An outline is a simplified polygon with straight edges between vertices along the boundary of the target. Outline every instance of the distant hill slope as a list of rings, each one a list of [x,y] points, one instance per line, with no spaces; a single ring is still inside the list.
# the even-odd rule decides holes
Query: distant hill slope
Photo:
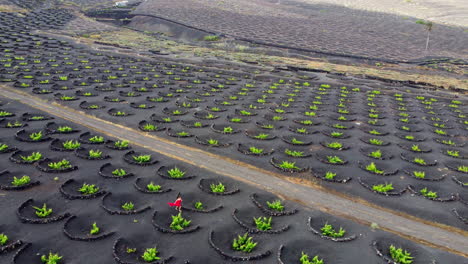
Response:
[[[154,1],[150,0],[144,2],[135,9],[134,14],[141,15],[150,15],[178,22],[190,26],[213,32],[225,34],[241,39],[263,43],[275,46],[284,46],[328,53],[368,57],[392,60],[409,60],[429,56],[440,56],[462,58],[468,58],[468,31],[463,28],[436,24],[432,29],[429,48],[429,52],[425,54],[425,47],[427,32],[423,25],[416,24],[416,18],[403,17],[398,15],[352,9],[336,5],[312,4],[305,0],[295,1],[284,1],[270,0],[250,0],[226,1],[222,2],[211,0],[162,0]]]

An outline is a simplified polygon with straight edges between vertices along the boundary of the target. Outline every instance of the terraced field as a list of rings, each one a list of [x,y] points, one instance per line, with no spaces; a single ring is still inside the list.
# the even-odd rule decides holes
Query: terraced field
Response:
[[[216,62],[182,62],[162,57],[154,59],[101,51],[60,38],[49,37],[36,33],[36,29],[60,29],[74,17],[67,9],[40,9],[19,17],[16,13],[0,13],[0,81],[5,95],[0,106],[1,154],[4,158],[0,160],[0,209],[6,216],[0,224],[0,263],[40,263],[57,257],[60,263],[225,263],[233,261],[260,263],[299,263],[301,259],[323,259],[325,263],[397,263],[396,251],[418,263],[464,263],[466,244],[454,249],[434,241],[424,241],[430,248],[417,243],[413,237],[391,229],[379,230],[376,222],[371,229],[357,216],[328,214],[326,204],[313,208],[283,198],[247,181],[241,182],[242,175],[227,176],[216,173],[216,169],[201,162],[189,164],[176,156],[126,141],[123,135],[167,142],[182,151],[186,149],[209,160],[213,157],[284,180],[284,194],[288,192],[291,181],[335,195],[337,199],[353,200],[378,212],[394,214],[461,235],[466,234],[468,196],[466,190],[468,179],[467,124],[467,99],[465,95],[425,89],[418,86],[317,72],[276,70],[253,66],[222,65]],[[181,213],[168,206],[179,194],[183,200]],[[106,131],[107,124],[119,125],[123,132]],[[252,250],[240,246],[250,235],[257,244],[245,242]],[[88,119],[103,125],[85,126]],[[432,247],[439,245],[453,254]],[[23,103],[11,99],[28,98]],[[66,114],[77,119],[61,119]]]
[[[425,51],[425,43],[427,33],[422,25],[415,23],[418,19],[407,16],[399,16],[391,14],[353,9],[340,5],[335,5],[302,1],[276,1],[266,0],[244,1],[226,1],[222,2],[210,0],[164,0],[160,1],[145,1],[133,12],[138,18],[147,16],[165,19],[191,27],[226,36],[251,42],[277,47],[284,47],[304,51],[313,51],[318,53],[330,55],[337,54],[350,57],[371,58],[393,61],[409,61],[429,56]],[[429,55],[467,59],[466,45],[468,34],[463,28],[437,24],[433,27]]]
[[[380,262],[378,254],[388,257],[390,244],[405,248],[421,263],[434,259],[444,263],[456,263],[463,260],[459,257],[415,244],[391,234],[360,225],[348,220],[310,209],[237,181],[164,156],[96,132],[13,101],[2,98],[2,110],[9,113],[2,122],[2,133],[1,144],[3,154],[0,187],[3,191],[1,211],[5,214],[0,231],[8,239],[2,246],[0,261],[16,263],[39,263],[42,255],[57,254],[63,258],[61,263],[146,263],[141,257],[146,249],[156,247],[162,260],[168,263],[220,263],[224,261],[251,260],[255,263],[271,263],[277,261],[292,261],[301,257],[300,252],[304,252],[312,257],[317,255],[326,262],[343,263],[353,262],[368,263]],[[171,216],[179,214],[165,203],[173,201],[179,192],[183,198],[183,217],[190,221],[190,225],[182,230],[171,229]],[[259,246],[250,254],[238,253],[230,247],[232,239],[247,232]],[[271,227],[265,230],[259,229],[254,220],[262,217],[271,222]],[[328,224],[337,232],[342,228],[342,235],[329,234],[323,228]],[[53,211],[44,217],[37,211],[45,208]],[[284,209],[273,209],[268,206],[280,202]],[[98,229],[97,233],[90,233],[96,225]],[[125,207],[131,203],[131,208]]]

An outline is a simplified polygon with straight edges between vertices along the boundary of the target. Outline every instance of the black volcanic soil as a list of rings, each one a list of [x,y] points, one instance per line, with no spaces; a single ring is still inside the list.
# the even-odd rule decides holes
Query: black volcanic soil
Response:
[[[271,163],[292,162],[304,172],[295,176],[311,180],[315,178],[309,168],[335,172],[337,179],[352,179],[335,183],[316,175],[324,186],[369,200],[379,205],[466,230],[466,189],[462,186],[467,177],[457,168],[467,165],[462,148],[466,140],[466,97],[452,97],[446,94],[370,80],[333,75],[281,71],[274,73],[254,66],[228,71],[208,62],[196,66],[169,61],[157,61],[94,51],[68,42],[35,34],[31,29],[60,28],[73,17],[63,9],[42,9],[21,17],[8,13],[1,13],[0,20],[0,81],[11,84],[16,88],[104,119],[242,161],[280,173]],[[114,139],[73,123],[45,114],[21,104],[3,99],[0,109],[1,142],[9,147],[1,153],[0,168],[9,172],[0,174],[2,188],[0,209],[4,215],[0,230],[13,241],[21,240],[25,246],[19,251],[5,255],[0,251],[0,262],[27,263],[40,263],[40,254],[58,252],[66,263],[115,263],[114,257],[124,262],[137,262],[145,248],[157,246],[168,263],[218,263],[225,261],[220,252],[232,259],[250,257],[232,252],[229,241],[246,230],[231,216],[236,208],[240,212],[236,215],[245,223],[251,216],[246,211],[262,217],[262,212],[249,197],[256,192],[259,201],[272,201],[278,199],[263,191],[157,154],[149,153],[157,163],[143,166],[128,163],[128,151],[147,154],[147,150],[133,146],[119,150],[114,147]],[[263,252],[263,258],[252,263],[273,263],[282,244],[286,259],[301,257],[294,253],[302,249],[332,261],[347,263],[377,263],[380,259],[371,245],[375,240],[377,249],[386,241],[409,248],[417,256],[423,255],[442,263],[461,263],[464,259],[436,250],[418,246],[387,233],[373,230],[343,219],[349,232],[360,236],[350,243],[336,243],[313,234],[307,220],[333,218],[318,211],[310,211],[286,200],[286,210],[298,209],[297,213],[273,218],[274,229],[289,225],[289,229],[278,234],[258,234],[259,250],[252,252],[251,257]],[[184,199],[184,216],[191,218],[200,229],[188,234],[175,234],[158,231],[153,224],[165,226],[167,222],[155,217],[171,215],[167,202],[173,202],[178,192]],[[56,144],[66,139],[79,141],[83,149],[102,150],[107,159],[87,159],[84,151],[60,151]],[[370,138],[380,139],[385,143],[378,148],[393,159],[373,159],[360,150]],[[405,191],[408,185],[435,191],[444,198],[456,193],[456,200],[443,202],[428,199]],[[367,185],[392,183],[401,196],[389,196],[372,192],[359,183],[358,178]],[[110,194],[91,197],[77,197],[76,184],[94,184]],[[36,184],[23,190],[8,189],[14,176],[29,175]],[[175,180],[162,176],[165,171],[161,167],[171,168],[178,165],[187,170],[188,180]],[[40,206],[45,203],[55,211],[40,224],[30,205]],[[102,228],[102,240],[82,242],[94,221]],[[230,195],[215,195],[208,190],[210,182],[224,182]],[[33,164],[21,164],[21,157],[39,151],[46,159]],[[74,170],[50,170],[47,163],[69,160]],[[416,155],[435,166],[418,165],[401,158],[401,153]],[[350,149],[336,150],[326,149],[320,142],[343,142]],[[167,192],[145,193],[140,190],[152,181]],[[418,180],[410,174],[415,170],[424,170],[433,181]],[[310,241],[324,245],[327,250],[304,248],[302,241]],[[50,140],[31,140],[31,132],[42,131]],[[364,170],[373,160],[382,173],[369,173]],[[251,146],[267,150],[267,155],[250,155]],[[58,127],[50,122],[72,127],[71,133],[59,133]],[[206,204],[206,210],[195,210],[192,204],[199,200]],[[344,159],[346,164],[330,164],[329,158],[335,156]],[[422,149],[431,152],[411,153],[412,144],[420,144]],[[120,206],[128,201],[135,204],[134,210],[124,211]],[[127,173],[121,177],[112,174],[113,170],[123,168]],[[94,136],[104,136],[104,142],[89,141]],[[447,155],[446,148],[459,153],[458,157]],[[248,147],[249,152],[238,150],[240,143]],[[125,247],[136,248],[135,253],[126,253]],[[297,151],[304,152],[306,157],[297,157]],[[68,213],[77,218],[67,221]],[[439,142],[454,143],[448,147]],[[229,133],[230,124],[236,133]],[[305,143],[294,142],[292,137]]]
[[[27,61],[34,62],[34,57],[49,52],[45,58],[84,68],[78,73],[75,68],[58,65],[59,71],[46,76],[48,70],[38,68],[32,82],[42,86],[41,91],[52,92],[37,94],[42,98],[54,101],[98,117],[187,145],[236,159],[277,172],[283,172],[272,165],[285,161],[294,162],[302,173],[294,176],[311,180],[325,177],[312,172],[317,170],[337,173],[337,179],[350,179],[343,182],[320,180],[324,186],[371,201],[377,204],[430,220],[459,227],[467,228],[450,212],[457,201],[439,203],[403,192],[407,186],[427,182],[428,188],[440,189],[440,196],[464,192],[463,186],[451,180],[452,176],[463,175],[456,169],[466,163],[463,148],[466,137],[466,97],[452,95],[441,92],[426,91],[402,85],[391,85],[378,81],[321,74],[302,73],[290,76],[261,75],[255,76],[248,72],[217,70],[208,67],[185,65],[180,63],[147,61],[133,58],[94,52],[62,42],[57,42],[68,50],[59,55],[51,43],[28,54],[17,51]],[[391,183],[400,188],[401,195],[391,197],[374,193],[360,185],[357,178],[377,184]],[[11,75],[21,78],[14,85],[23,91],[32,91],[23,85],[30,80],[27,74],[6,68],[5,78]],[[384,172],[380,175],[364,170],[372,161]],[[425,171],[428,181],[414,177],[413,171]],[[250,147],[264,149],[264,155],[252,155]],[[344,146],[337,149],[328,148],[328,143],[339,142]],[[370,153],[379,149],[382,154],[378,158],[369,157]],[[342,162],[330,163],[327,158],[337,156]],[[370,138],[382,141],[379,146],[369,144]],[[414,158],[423,159],[425,164],[414,164]],[[458,156],[449,156],[446,151],[458,151]],[[419,147],[417,153],[411,149],[416,143]],[[291,156],[293,152],[302,152],[302,156]],[[109,65],[103,64],[100,60],[108,60]],[[292,142],[293,138],[304,143]],[[441,144],[452,141],[453,145]],[[24,131],[20,136],[28,137]]]
[[[136,260],[145,248],[157,246],[163,258],[174,257],[167,263],[219,263],[223,262],[223,257],[209,245],[208,237],[213,230],[213,244],[228,255],[249,257],[269,250],[271,254],[260,260],[248,262],[257,263],[273,263],[282,244],[285,258],[300,258],[289,253],[304,249],[329,261],[348,263],[375,263],[380,261],[370,243],[376,241],[404,246],[417,256],[424,250],[424,256],[442,263],[461,263],[463,259],[440,251],[419,246],[382,231],[375,231],[347,220],[303,208],[299,205],[288,201],[284,202],[286,211],[298,210],[295,214],[273,217],[273,230],[284,230],[277,233],[261,233],[253,236],[262,244],[250,254],[239,254],[230,249],[230,242],[236,235],[245,233],[246,229],[233,219],[233,215],[245,225],[253,227],[253,217],[268,216],[254,204],[251,195],[261,206],[266,207],[266,202],[279,199],[273,195],[246,185],[154,153],[148,153],[158,160],[158,164],[148,166],[130,165],[122,159],[128,150],[113,150],[101,145],[82,144],[89,148],[100,149],[112,158],[101,160],[89,160],[77,157],[73,152],[54,151],[50,149],[50,142],[32,143],[19,141],[13,137],[17,129],[11,128],[2,128],[2,143],[15,146],[19,149],[39,152],[48,158],[65,158],[78,167],[76,171],[61,173],[42,173],[33,165],[15,164],[7,158],[11,153],[2,154],[5,158],[0,160],[0,168],[7,169],[15,175],[29,175],[41,184],[22,191],[1,191],[3,201],[0,206],[4,216],[0,228],[0,232],[6,234],[12,241],[21,240],[25,246],[14,257],[15,263],[40,263],[38,254],[59,253],[63,258],[64,263],[111,263],[115,263],[112,247],[118,241],[116,255],[133,263],[143,263]],[[193,208],[195,202],[202,201],[207,212],[184,209],[183,216],[193,221],[194,232],[177,234],[166,233],[170,219],[164,219],[178,213],[166,203],[173,202],[177,193],[182,193],[184,207]],[[31,204],[40,206],[44,203],[54,210],[50,217],[56,217],[66,212],[75,217],[69,220],[64,219],[44,224],[21,223],[19,216],[23,218],[36,219],[29,203],[16,215],[19,206],[31,198]],[[358,237],[351,242],[337,243],[314,234],[309,227],[319,228],[326,223],[345,227],[348,233]],[[100,190],[113,193],[103,200],[103,196],[78,198],[71,200],[59,192],[59,188],[71,193],[84,182],[98,186]],[[124,167],[138,176],[119,179],[104,178],[99,175],[100,167],[108,161],[118,167]],[[240,189],[237,193],[225,196],[213,195],[202,190],[199,185],[203,179],[212,182],[223,182],[229,189]],[[172,168],[176,166],[197,178],[180,181],[164,178],[156,172],[162,166]],[[139,192],[134,185],[137,177],[147,182],[151,181],[172,191],[154,194]],[[136,211],[146,206],[151,208],[131,215],[109,214],[102,206],[120,211],[119,205],[130,201],[134,202]],[[80,132],[69,134],[49,134],[55,139],[76,138],[88,129],[55,117],[54,122],[73,127]],[[17,115],[34,110],[22,104],[2,99],[2,108]],[[25,121],[30,129],[41,129],[47,126],[47,121]],[[325,251],[309,246],[303,248],[297,244],[299,239],[322,245]],[[101,229],[100,237],[94,238],[88,233],[94,221]],[[7,262],[15,255],[11,253],[0,255],[0,262]],[[138,249],[136,253],[129,254],[124,251],[129,247]],[[137,152],[148,152],[134,146],[130,147]],[[157,230],[151,221],[164,228]],[[112,139],[103,135],[107,141]]]
[[[302,3],[295,1],[275,1],[263,0],[230,2],[214,5],[209,1],[197,0],[183,1],[164,0],[166,1],[147,1],[138,6],[133,14],[137,15],[132,25],[137,29],[148,30],[148,16],[165,19],[191,27],[252,42],[275,46],[289,47],[295,49],[313,51],[328,54],[336,54],[367,57],[399,61],[425,57],[426,32],[423,25],[415,24],[416,18],[359,10],[333,5],[306,3]],[[436,23],[432,30],[430,46],[431,55],[466,58],[467,54],[464,45],[468,38],[468,34],[460,27],[452,27]]]
[[[42,98],[54,101],[98,117],[218,154],[226,156],[277,172],[283,171],[275,167],[284,161],[296,162],[297,170],[284,170],[287,174],[291,171],[305,171],[296,177],[315,180],[313,169],[332,171],[341,179],[351,179],[342,184],[332,181],[320,181],[323,185],[345,193],[354,195],[384,206],[430,220],[459,227],[467,228],[450,212],[457,201],[440,203],[402,192],[409,185],[416,185],[423,181],[412,176],[412,171],[425,170],[429,178],[439,178],[443,180],[427,182],[429,188],[441,189],[441,196],[463,192],[463,187],[448,178],[462,174],[456,171],[459,166],[466,165],[462,149],[466,140],[466,96],[459,97],[440,92],[425,91],[402,85],[391,85],[378,81],[321,74],[280,72],[274,75],[262,72],[263,68],[254,68],[261,76],[253,75],[245,69],[238,71],[215,70],[209,62],[196,66],[172,62],[150,61],[114,54],[97,52],[59,40],[22,32],[22,41],[12,40],[6,33],[3,38],[8,48],[2,55],[7,59],[14,55],[11,65],[17,67],[4,67],[2,77],[3,81],[17,80],[13,85],[23,91],[31,91]],[[391,197],[377,194],[365,188],[357,181],[357,177],[380,184],[392,183],[400,188],[401,195]],[[378,147],[385,159],[375,159],[368,156],[370,152],[362,149],[371,138],[383,141]],[[365,171],[365,167],[373,161],[384,171],[384,177]],[[58,26],[67,20],[66,11],[57,10],[58,17],[53,19]],[[337,141],[346,146],[341,150],[327,149],[327,144]],[[26,128],[17,136],[27,141],[32,128]],[[265,155],[251,155],[250,147],[265,149]],[[50,18],[41,14],[33,14],[31,20],[45,21]],[[327,157],[339,157],[344,163],[330,164]],[[414,154],[410,148],[415,144],[420,145],[420,152]],[[30,113],[22,119],[37,120],[37,115]],[[411,161],[415,158],[423,159],[426,164],[418,165]],[[457,157],[444,154],[447,150],[460,152]],[[294,151],[303,152],[302,157],[287,155]],[[17,22],[8,20],[5,24],[21,27]],[[409,176],[404,170],[412,165]],[[32,52],[24,52],[25,48],[33,47]],[[4,29],[12,34],[16,34],[14,29]],[[293,138],[305,143],[291,142]],[[40,39],[45,44],[36,45]],[[444,142],[454,142],[448,147]],[[199,121],[200,127],[194,126]]]

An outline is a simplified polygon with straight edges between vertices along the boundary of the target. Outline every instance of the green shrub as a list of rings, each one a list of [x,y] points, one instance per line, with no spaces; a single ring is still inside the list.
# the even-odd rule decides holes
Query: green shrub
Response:
[[[338,173],[332,173],[334,172],[327,171],[325,174],[324,178],[325,176],[325,178],[330,180],[335,178],[337,174]]]
[[[334,124],[333,127],[339,129],[346,129],[347,127],[343,125],[339,124]]]
[[[62,143],[63,148],[70,150],[77,149],[81,146],[81,142],[80,144],[79,142],[75,140],[76,141],[70,140],[68,140]]]
[[[67,126],[59,126],[56,130],[59,132],[63,132],[61,133],[67,132],[71,132],[73,129],[71,127]]]
[[[219,143],[219,141],[215,139],[208,139],[207,143],[210,145],[218,145]]]
[[[330,135],[333,137],[342,137],[344,134],[345,133],[332,131]]]
[[[304,144],[304,142],[299,140],[295,138],[292,138],[291,141],[293,144]]]
[[[338,233],[333,227],[333,226],[327,223],[321,228],[322,235],[331,237],[336,238],[340,238],[344,236],[346,232],[343,228],[340,227]]]
[[[97,225],[95,221],[92,225],[92,227],[89,233],[92,235],[95,235],[99,233],[100,231],[100,229]]]
[[[323,259],[319,259],[318,255],[314,256],[311,261],[308,255],[303,252],[302,252],[299,260],[301,263],[302,264],[324,264],[324,263]]]
[[[207,35],[209,36],[204,36],[203,39],[205,41],[219,41],[220,39],[220,37],[216,35]]]
[[[11,112],[5,111],[0,111],[0,117],[12,116],[11,115],[13,114]]]
[[[123,176],[127,174],[127,173],[124,169],[120,168],[118,169],[114,169],[116,170],[112,171],[112,174],[116,176]]]
[[[335,164],[340,163],[344,163],[344,162],[340,157],[336,156],[327,156],[327,159],[329,163]]]
[[[128,114],[126,112],[122,111],[118,111],[114,114],[117,116],[125,116]],[[99,138],[97,142],[104,142],[102,141],[104,140],[100,141]]]
[[[374,130],[369,131],[370,134],[376,135],[380,135],[383,134],[378,131],[374,129]]]
[[[273,210],[280,212],[284,210],[284,206],[280,200],[276,200],[271,202],[268,201],[266,202],[268,207]]]
[[[49,252],[49,255],[42,255],[41,257],[41,261],[46,264],[58,264],[63,257],[58,255],[59,254]]]
[[[133,160],[138,163],[147,163],[151,161],[151,155],[139,155],[137,156],[132,156]]]
[[[157,256],[159,252],[157,249],[158,248],[147,248],[141,257],[146,262],[153,262],[160,259],[161,258]]]
[[[228,133],[229,134],[234,132],[232,131],[234,131],[232,127],[224,127],[223,130],[224,133]]]
[[[417,152],[421,152],[422,151],[419,146],[420,145],[414,144],[411,146],[411,150]]]
[[[253,114],[250,112],[245,110],[241,110],[238,112],[242,115],[246,116],[250,116]]]
[[[296,131],[297,133],[301,133],[304,134],[308,133],[308,130],[305,128],[297,128]]]
[[[344,146],[339,142],[330,142],[332,143],[328,143],[327,146],[328,147],[334,149],[340,149]]]
[[[143,126],[143,130],[148,131],[153,131],[157,130],[157,126],[156,126],[152,124],[146,124]]]
[[[73,167],[72,166],[68,160],[64,159],[60,160],[62,161],[54,162],[52,162],[48,163],[48,167],[51,169],[56,170],[61,170],[69,168]]]
[[[45,119],[45,117],[43,116],[34,116],[30,117],[31,120],[35,120],[36,121]]]
[[[35,132],[30,134],[29,137],[31,140],[36,141],[41,140],[43,137],[42,131],[38,131],[40,132]]]
[[[448,133],[445,131],[440,129],[436,129],[435,131],[434,129],[434,133],[441,135],[445,135]]]
[[[98,150],[89,150],[88,154],[90,158],[101,158],[102,156],[102,151]]]
[[[468,173],[468,166],[466,166],[462,165],[464,166],[459,166],[457,167],[458,171]]]
[[[119,140],[115,142],[114,145],[115,147],[120,148],[128,148],[128,141],[126,140]]]
[[[454,144],[456,143],[451,140],[442,140],[441,142],[446,145],[456,145]]]
[[[20,123],[22,122],[16,121],[12,123],[10,122],[7,123],[6,127],[11,128],[20,127],[24,124]]]
[[[25,175],[20,178],[14,177],[13,181],[11,183],[12,185],[17,187],[26,185],[27,184],[31,182],[29,181],[31,181],[29,176]]]
[[[255,224],[257,228],[258,229],[263,231],[270,230],[271,230],[271,225],[272,217],[266,218],[268,217],[260,217],[256,218],[254,217],[253,219]]]
[[[383,193],[393,190],[394,190],[394,188],[392,184],[393,183],[387,183],[383,184],[380,184],[372,186],[372,190]]]
[[[257,154],[261,154],[265,151],[263,149],[257,148],[252,146],[252,147],[249,148],[249,151],[252,153]]]
[[[220,182],[217,184],[211,184],[210,187],[211,191],[215,193],[224,193],[225,191],[225,186]]]
[[[425,173],[424,171],[413,171],[413,176],[417,178],[424,179],[426,174]]]
[[[8,236],[2,233],[0,233],[0,246],[4,246],[8,241],[9,240]]]
[[[85,195],[89,195],[97,193],[99,191],[99,187],[98,187],[93,184],[89,184],[83,183],[83,184],[78,190],[81,194]]]
[[[152,182],[148,183],[150,184],[146,184],[148,185],[146,186],[148,191],[155,192],[159,191],[161,190],[161,186],[160,185],[156,185]]]
[[[295,165],[297,163],[295,162],[282,161],[281,164],[277,165],[281,168],[285,169],[296,170],[301,169]]]
[[[304,152],[302,151],[295,151],[287,149],[283,152],[286,154],[293,157],[302,157],[304,156]]]
[[[269,136],[270,135],[265,133],[261,133],[255,136],[254,137],[254,138],[263,140],[268,138]]]
[[[180,211],[177,215],[173,216],[170,217],[172,217],[172,221],[170,225],[170,228],[173,230],[180,231],[189,226],[191,222],[191,220],[187,220],[182,217],[182,213]]]
[[[371,138],[370,140],[369,138],[369,143],[373,145],[383,145],[384,142],[382,140]]]
[[[370,163],[370,164],[366,166],[366,170],[377,174],[383,174],[384,172],[383,170],[379,170],[377,167],[377,165],[373,162]]]
[[[173,168],[167,171],[168,175],[172,178],[181,178],[185,176],[186,172],[176,167]]]
[[[426,186],[425,188],[422,189],[418,192],[422,195],[429,198],[436,198],[438,197],[437,192],[431,191],[428,190]]]
[[[76,99],[76,97],[74,96],[61,96],[60,99],[64,101],[70,101]]]
[[[369,154],[370,157],[376,158],[380,158],[382,157],[382,153],[381,150],[378,150],[374,151],[370,153]]]
[[[446,152],[449,156],[458,157],[459,157],[460,153],[459,155],[459,151],[451,150],[447,150]]]
[[[243,236],[239,235],[237,239],[234,239],[232,244],[232,248],[237,251],[241,251],[247,253],[248,253],[252,252],[257,245],[257,243],[253,241],[253,238],[248,236],[248,233],[245,233]]]
[[[44,203],[42,208],[41,208],[34,206],[33,207],[35,210],[35,214],[40,218],[44,218],[52,214],[53,210],[51,208],[47,208],[47,205]]]
[[[40,160],[42,158],[42,154],[39,152],[32,152],[31,155],[27,156],[20,156],[20,157],[23,161],[32,162]]]
[[[134,204],[131,202],[127,202],[125,203],[120,207],[126,211],[129,211],[134,210]]]
[[[94,136],[90,138],[87,140],[94,143],[100,143],[104,142],[104,137],[100,136]]]
[[[126,251],[128,254],[134,253],[138,250],[135,248],[128,248],[127,246]]]
[[[397,248],[393,245],[390,245],[389,249],[390,255],[393,261],[400,264],[409,264],[413,263],[413,258],[409,252],[401,248]]]
[[[202,202],[200,201],[198,201],[194,203],[194,207],[198,210],[204,210],[204,206]]]
[[[150,101],[157,102],[163,102],[164,101],[164,97],[159,97],[157,98],[151,98]]]

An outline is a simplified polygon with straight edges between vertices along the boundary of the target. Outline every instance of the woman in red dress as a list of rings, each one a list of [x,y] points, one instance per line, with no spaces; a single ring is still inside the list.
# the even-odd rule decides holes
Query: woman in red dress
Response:
[[[169,201],[168,205],[172,207],[173,207],[180,212],[181,212],[182,206],[182,200],[180,192],[177,196],[177,197],[174,203],[170,203]]]

